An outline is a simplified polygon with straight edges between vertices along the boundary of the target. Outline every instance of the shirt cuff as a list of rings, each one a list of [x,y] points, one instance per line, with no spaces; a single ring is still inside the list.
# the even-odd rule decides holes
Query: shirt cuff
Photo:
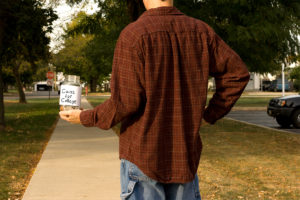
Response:
[[[80,121],[83,126],[90,127],[94,126],[94,111],[92,110],[84,110],[86,111],[82,111],[80,114]]]
[[[231,109],[231,107],[226,108],[220,107],[221,106],[211,104],[205,109],[203,117],[205,121],[211,124],[215,124],[217,120],[218,120],[225,116]]]
[[[217,120],[213,117],[212,118],[212,114],[210,112],[212,111],[208,111],[208,110],[207,108],[204,112],[204,117],[203,115],[204,120],[210,124],[214,124]]]

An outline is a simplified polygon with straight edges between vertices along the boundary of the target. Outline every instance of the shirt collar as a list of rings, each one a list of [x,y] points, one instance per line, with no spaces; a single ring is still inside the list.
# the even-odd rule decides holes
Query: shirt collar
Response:
[[[163,7],[153,8],[146,11],[141,15],[141,17],[148,16],[152,16],[169,15],[183,15],[183,13],[179,11],[176,7],[172,6],[170,7]]]

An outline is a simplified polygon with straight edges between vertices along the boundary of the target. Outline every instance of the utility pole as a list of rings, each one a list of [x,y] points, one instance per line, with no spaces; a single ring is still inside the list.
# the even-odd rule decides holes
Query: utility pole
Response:
[[[282,96],[285,96],[285,75],[284,71],[286,63],[284,60],[284,63],[282,65]]]

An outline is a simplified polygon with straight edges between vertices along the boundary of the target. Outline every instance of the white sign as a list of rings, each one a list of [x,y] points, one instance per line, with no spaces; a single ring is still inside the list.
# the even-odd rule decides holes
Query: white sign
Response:
[[[80,107],[81,99],[81,87],[79,86],[65,85],[61,85],[60,96],[60,105],[78,106]]]

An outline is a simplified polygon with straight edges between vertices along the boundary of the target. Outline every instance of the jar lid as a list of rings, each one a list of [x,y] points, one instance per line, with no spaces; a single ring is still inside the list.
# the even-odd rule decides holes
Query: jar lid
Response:
[[[72,75],[67,75],[65,80],[68,82],[76,83],[80,84],[80,76]]]

